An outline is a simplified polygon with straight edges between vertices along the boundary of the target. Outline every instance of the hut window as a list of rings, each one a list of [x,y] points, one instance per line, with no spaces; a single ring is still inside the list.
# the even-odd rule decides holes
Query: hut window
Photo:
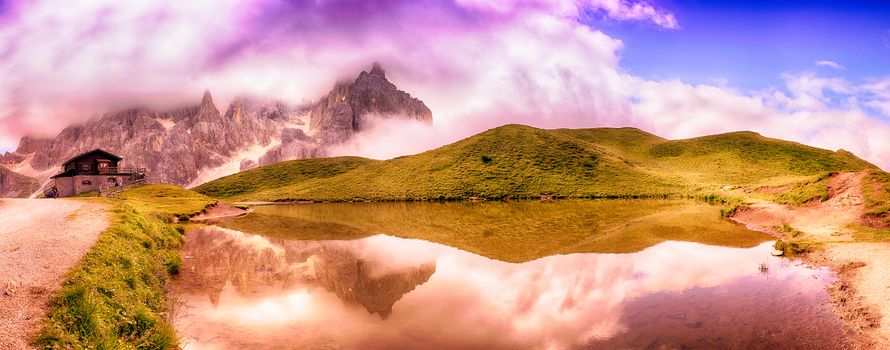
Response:
[[[81,168],[86,171],[90,170],[90,164],[81,164]]]
[[[90,185],[92,184],[90,180],[82,180],[82,185]]]

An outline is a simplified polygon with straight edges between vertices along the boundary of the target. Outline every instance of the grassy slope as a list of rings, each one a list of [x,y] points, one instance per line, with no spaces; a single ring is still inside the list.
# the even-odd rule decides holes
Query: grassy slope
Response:
[[[876,167],[846,152],[833,152],[790,142],[766,138],[750,132],[741,132],[672,141],[632,128],[569,129],[545,130],[519,125],[506,125],[431,151],[384,161],[362,160],[358,158],[338,158],[292,161],[254,169],[214,181],[195,188],[200,193],[232,200],[354,200],[457,199],[475,196],[489,198],[523,198],[551,194],[568,197],[610,197],[678,195],[695,195],[717,190],[724,185],[747,185],[769,182],[790,183],[804,180],[826,172],[871,169]]]
[[[584,253],[616,253],[635,252],[667,240],[693,241],[713,245],[748,247],[770,240],[770,235],[751,231],[720,218],[717,207],[696,201],[654,200],[601,200],[557,201],[546,203],[527,201],[474,203],[460,202],[420,202],[325,204],[257,207],[253,215],[220,224],[240,231],[294,239],[351,239],[365,237],[380,233],[435,242],[503,261],[523,262],[555,254]]]
[[[865,198],[866,215],[872,216],[883,222],[885,225],[890,226],[890,217],[887,216],[890,211],[890,173],[877,170],[871,170],[863,180],[863,194]]]
[[[800,205],[815,200],[820,201],[824,201],[829,198],[828,185],[828,181],[830,173],[823,173],[791,185],[789,189],[777,195],[773,200],[778,203],[789,205]]]
[[[214,204],[216,200],[196,192],[184,189],[180,187],[171,185],[144,185],[124,192],[121,197],[125,201],[136,210],[143,214],[154,214],[171,217],[182,215],[190,215],[199,212],[209,205]]]
[[[279,188],[295,182],[304,181],[311,179],[327,178],[347,172],[360,166],[378,162],[373,160],[357,157],[338,157],[334,158],[328,158],[310,159],[299,162],[284,162],[276,163],[263,167],[263,171],[247,171],[238,173],[228,177],[226,182],[212,182],[201,186],[201,192],[206,195],[219,198],[239,196],[259,191],[265,188]]]
[[[673,172],[682,174],[694,181],[702,183],[722,183],[736,185],[759,183],[771,179],[806,177],[832,171],[857,171],[876,167],[844,151],[834,152],[787,141],[767,138],[751,132],[736,132],[682,140],[672,141],[654,145],[649,150],[650,155]]]
[[[40,348],[107,349],[175,349],[179,346],[175,331],[168,319],[168,306],[164,292],[170,276],[177,273],[181,264],[179,249],[183,241],[181,235],[169,221],[175,214],[189,214],[199,211],[215,201],[200,194],[173,186],[159,185],[146,185],[127,191],[122,196],[123,200],[111,200],[113,207],[112,223],[78,265],[69,272],[61,290],[52,300],[47,321],[34,343]]]

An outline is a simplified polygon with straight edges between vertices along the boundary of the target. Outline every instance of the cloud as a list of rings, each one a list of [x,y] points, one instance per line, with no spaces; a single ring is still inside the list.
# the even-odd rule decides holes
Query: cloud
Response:
[[[650,21],[662,27],[670,29],[675,29],[679,28],[678,22],[673,14],[656,8],[646,3],[639,2],[633,3],[622,0],[591,0],[590,3],[593,7],[602,9],[608,13],[609,17],[622,20],[645,20]]]
[[[782,75],[784,85],[757,91],[739,91],[728,82],[694,85],[674,80],[649,80],[634,76],[622,68],[619,55],[625,43],[590,26],[583,19],[592,12],[617,20],[644,21],[666,28],[679,27],[674,15],[645,2],[593,0],[449,1],[370,0],[366,1],[203,0],[188,2],[164,0],[136,4],[102,0],[70,7],[60,1],[18,2],[0,16],[0,75],[4,76],[0,91],[0,147],[14,147],[14,140],[28,133],[52,135],[66,125],[112,109],[137,104],[160,108],[198,101],[203,90],[209,87],[220,104],[239,93],[296,101],[321,97],[338,80],[353,77],[373,61],[383,62],[393,83],[424,101],[434,113],[434,128],[381,126],[340,151],[385,158],[440,145],[503,123],[522,123],[540,127],[635,126],[666,137],[688,137],[743,129],[832,149],[844,148],[883,166],[890,167],[890,147],[886,143],[890,128],[879,116],[890,111],[886,82],[876,79],[862,85],[809,72]],[[393,140],[411,140],[412,147],[393,147]]]
[[[890,119],[890,77],[879,79],[873,79],[859,88],[866,96],[864,103],[867,106],[875,109],[882,113],[884,117]]]
[[[832,69],[839,70],[843,70],[846,68],[845,67],[835,62],[827,60],[820,60],[815,62],[815,66],[834,68]]]
[[[647,20],[668,25],[676,22],[671,15],[650,6],[620,1],[531,0],[514,2],[373,0],[354,1],[201,0],[186,2],[168,0],[136,4],[113,1],[98,1],[72,6],[61,0],[4,2],[5,11],[0,16],[0,72],[5,82],[0,88],[0,138],[5,144],[26,134],[53,135],[64,126],[106,111],[138,104],[162,109],[194,102],[206,87],[223,103],[236,94],[247,94],[291,100],[316,99],[337,80],[353,76],[372,61],[383,61],[391,72],[403,72],[407,90],[422,84],[442,84],[451,94],[466,83],[484,85],[483,78],[522,80],[542,78],[533,68],[526,75],[503,68],[490,72],[468,70],[477,58],[494,68],[498,66],[487,53],[490,44],[508,52],[506,59],[516,58],[526,64],[536,59],[522,52],[523,35],[534,35],[555,42],[584,11],[600,9],[619,20]],[[614,51],[621,43],[597,32],[582,33],[595,62],[605,55],[614,67]],[[578,54],[585,48],[566,47]],[[472,96],[481,101],[485,96]]]

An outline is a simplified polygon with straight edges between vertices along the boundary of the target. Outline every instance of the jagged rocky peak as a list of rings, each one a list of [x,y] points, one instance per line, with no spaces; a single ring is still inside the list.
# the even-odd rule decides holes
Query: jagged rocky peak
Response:
[[[422,101],[399,89],[386,78],[384,69],[379,64],[375,63],[369,73],[364,71],[352,82],[342,82],[337,84],[331,92],[316,103],[310,114],[310,129],[318,132],[322,144],[333,144],[342,142],[348,139],[355,133],[368,128],[377,120],[384,119],[398,119],[415,120],[428,123],[432,123],[432,114],[430,110]]]
[[[216,108],[213,102],[210,90],[206,89],[203,95],[201,104],[201,108]]]
[[[198,113],[193,116],[194,122],[216,122],[221,118],[221,114],[214,104],[210,91],[206,90],[203,95],[201,103],[198,109]]]
[[[385,79],[385,71],[378,62],[374,62],[372,68],[370,72],[371,75],[375,75]]]
[[[361,72],[355,80],[340,82],[324,97],[312,104],[297,104],[280,101],[239,97],[231,101],[223,114],[216,106],[209,89],[204,91],[200,102],[189,106],[162,111],[139,107],[110,112],[64,129],[54,138],[23,137],[16,151],[0,155],[0,163],[11,169],[22,169],[42,185],[48,185],[49,175],[64,161],[77,153],[97,148],[102,148],[123,157],[127,166],[148,168],[150,177],[164,179],[182,186],[195,185],[210,179],[203,174],[221,174],[212,170],[236,160],[242,169],[288,160],[311,158],[325,155],[330,146],[346,141],[354,134],[370,127],[378,119],[399,119],[432,122],[432,114],[423,102],[400,90],[386,78],[386,73],[380,64],[374,63],[370,70]],[[26,188],[26,180],[3,184],[8,193]],[[85,115],[97,111],[83,111]]]
[[[16,149],[16,153],[23,154],[28,154],[36,152],[45,150],[52,146],[53,140],[52,138],[41,138],[30,136],[24,136],[20,141],[18,148]]]

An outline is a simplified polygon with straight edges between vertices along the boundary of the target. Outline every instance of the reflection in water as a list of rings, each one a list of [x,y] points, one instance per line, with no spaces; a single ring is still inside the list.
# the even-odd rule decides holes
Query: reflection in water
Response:
[[[575,254],[551,256],[519,264],[497,261],[438,244],[379,235],[351,241],[303,241],[268,238],[209,226],[189,233],[185,251],[186,261],[183,275],[174,283],[174,293],[186,306],[176,323],[188,349],[342,348],[353,349],[411,348],[418,349],[449,348],[498,349],[537,348],[845,348],[843,328],[825,303],[824,285],[832,278],[827,270],[812,269],[770,256],[769,242],[752,248],[730,248],[669,241],[632,254]],[[765,274],[757,269],[762,262],[770,267]]]
[[[524,201],[471,203],[463,202],[327,203],[307,205],[273,205],[256,207],[252,214],[219,224],[235,230],[285,238],[312,240],[355,239],[382,233],[397,237],[422,239],[447,245],[502,261],[524,262],[551,255],[585,252],[596,253],[625,253],[636,252],[665,241],[690,241],[713,245],[750,248],[773,238],[766,234],[752,231],[722,218],[718,207],[691,200],[570,200],[547,202]]]
[[[435,262],[431,257],[412,266],[391,264],[387,260],[356,255],[362,253],[360,241],[331,241],[327,242],[268,240],[259,236],[246,235],[241,232],[212,227],[197,230],[190,234],[186,252],[189,272],[194,275],[193,285],[205,289],[213,306],[218,306],[223,289],[229,283],[240,296],[247,296],[265,290],[285,290],[301,286],[322,287],[345,302],[363,306],[368,312],[385,317],[391,313],[392,305],[406,293],[428,280],[435,271]]]

